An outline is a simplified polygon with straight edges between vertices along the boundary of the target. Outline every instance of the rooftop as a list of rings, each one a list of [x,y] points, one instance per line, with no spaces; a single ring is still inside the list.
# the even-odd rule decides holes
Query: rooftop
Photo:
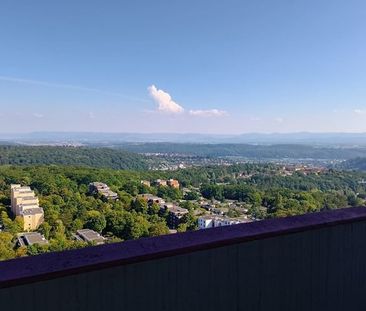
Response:
[[[210,214],[211,215],[203,215],[198,217],[199,219],[214,220],[233,221],[242,222],[242,223],[246,222],[248,223],[253,221],[249,219],[244,216],[234,218],[225,216],[214,215]]]
[[[16,193],[29,194],[27,193],[34,194],[34,191],[32,190],[28,187],[25,189],[19,188],[15,188],[14,191]]]
[[[141,194],[137,196],[144,198],[148,200],[156,201],[160,201],[165,202],[165,200],[163,198],[156,196],[152,194]]]
[[[176,205],[165,205],[165,206],[170,212],[175,213],[185,214],[189,212],[187,209],[180,207]]]
[[[88,229],[80,229],[82,230],[77,230],[77,235],[78,235],[85,241],[90,242],[103,243],[105,240],[105,238],[103,237],[98,233],[92,230]]]
[[[25,197],[21,197],[22,201],[33,200],[37,199],[37,197],[33,196],[27,196]]]
[[[27,186],[23,187],[17,188],[10,188],[16,193],[24,193],[33,192],[33,190],[31,190],[31,188]]]
[[[29,233],[25,233],[20,236],[25,242],[26,245],[31,245],[35,244],[44,245],[48,243],[48,242],[44,237],[44,236],[37,232],[31,232]]]
[[[93,182],[89,184],[92,185],[96,187],[108,187],[108,185],[104,183],[100,182]]]
[[[108,198],[117,199],[118,199],[118,194],[112,191],[107,184],[99,182],[94,182],[89,184],[90,188],[94,188],[90,191],[94,191],[92,192],[96,191],[100,192],[98,193]]]

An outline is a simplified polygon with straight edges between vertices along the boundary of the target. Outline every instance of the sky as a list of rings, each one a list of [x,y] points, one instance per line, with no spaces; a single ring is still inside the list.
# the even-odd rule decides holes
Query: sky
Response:
[[[254,132],[366,132],[366,2],[361,0],[251,0],[197,0],[117,1],[77,0],[49,1],[43,0],[21,1],[2,0],[0,4],[0,133],[48,131],[138,132],[145,133],[154,132],[236,134]]]

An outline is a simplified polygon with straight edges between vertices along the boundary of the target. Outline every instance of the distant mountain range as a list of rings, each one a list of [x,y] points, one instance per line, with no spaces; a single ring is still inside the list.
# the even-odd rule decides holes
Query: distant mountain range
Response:
[[[100,144],[105,145],[117,143],[132,142],[157,142],[221,144],[225,143],[234,144],[298,144],[321,145],[347,145],[358,146],[356,145],[366,146],[366,133],[309,133],[305,132],[293,133],[273,133],[269,134],[257,133],[252,133],[237,135],[194,134],[190,133],[185,134],[173,133],[103,133],[81,132],[34,132],[23,134],[0,134],[0,141],[8,143],[31,144],[88,144]]]

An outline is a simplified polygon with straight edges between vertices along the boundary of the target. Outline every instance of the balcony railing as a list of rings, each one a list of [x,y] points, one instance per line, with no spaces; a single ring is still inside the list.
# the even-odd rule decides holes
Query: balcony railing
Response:
[[[366,310],[366,207],[344,209],[218,228],[92,247],[0,262],[0,310],[308,310]]]

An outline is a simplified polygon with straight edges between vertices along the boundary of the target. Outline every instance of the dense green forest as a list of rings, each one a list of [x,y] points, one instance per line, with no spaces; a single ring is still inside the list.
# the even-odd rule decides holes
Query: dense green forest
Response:
[[[221,145],[199,144],[143,143],[145,144],[124,144],[110,148],[47,146],[30,146],[0,145],[0,165],[48,165],[52,164],[56,165],[87,166],[87,167],[121,169],[138,170],[147,170],[155,159],[149,159],[136,153],[153,152],[188,154],[194,156],[214,158],[220,156],[235,156],[256,159],[316,158],[317,159],[350,159],[365,154],[365,150],[361,149],[344,149],[326,148],[296,145],[286,145],[260,146],[236,144],[219,144]],[[353,169],[366,169],[365,158],[358,158],[358,159],[346,161],[340,168]],[[204,176],[207,173],[202,172]],[[128,151],[120,149],[128,149]]]
[[[12,164],[17,165],[48,164],[70,165],[79,166],[85,166],[105,168],[124,169],[133,169],[137,170],[142,169],[147,169],[147,165],[143,157],[126,151],[103,148],[69,147],[45,146],[0,146],[0,165]]]
[[[99,232],[109,238],[109,242],[120,241],[168,233],[167,216],[159,214],[159,206],[147,206],[146,202],[135,197],[142,193],[151,193],[162,197],[168,201],[175,201],[190,211],[181,224],[177,231],[195,230],[197,226],[196,217],[200,209],[197,199],[202,196],[207,200],[218,200],[222,202],[229,200],[236,200],[245,204],[251,217],[259,219],[288,216],[329,209],[362,205],[366,196],[366,186],[361,182],[366,178],[366,174],[359,172],[337,171],[330,170],[319,174],[304,174],[296,171],[292,176],[281,176],[281,167],[271,164],[244,164],[240,165],[204,167],[169,171],[134,171],[51,165],[31,166],[0,166],[0,221],[6,228],[0,235],[0,259],[4,259],[50,251],[55,251],[86,246],[85,243],[73,241],[72,236],[77,229],[89,228]],[[41,247],[14,248],[14,243],[17,233],[21,232],[19,219],[14,219],[9,210],[10,198],[10,186],[13,182],[31,186],[36,192],[45,211],[45,221],[38,230],[51,242],[47,246]],[[88,184],[94,181],[106,182],[120,197],[119,201],[109,201],[99,196],[88,195]],[[174,189],[167,187],[148,187],[141,184],[140,180],[153,180],[158,178],[175,178],[180,181],[182,189]],[[190,189],[189,193],[184,194],[184,189]]]
[[[219,157],[236,156],[254,159],[281,159],[285,158],[300,159],[308,158],[315,159],[348,159],[365,156],[366,154],[366,147],[361,148],[345,147],[341,148],[306,145],[287,144],[265,145],[237,144],[204,144],[182,143],[148,143],[132,144],[127,143],[113,146],[116,147],[138,153],[174,153],[185,154],[208,157]]]

